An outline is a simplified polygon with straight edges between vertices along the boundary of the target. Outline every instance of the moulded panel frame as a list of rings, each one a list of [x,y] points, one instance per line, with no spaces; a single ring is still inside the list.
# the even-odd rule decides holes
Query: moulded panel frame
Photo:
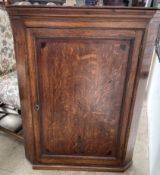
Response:
[[[37,76],[36,59],[37,55],[36,46],[36,40],[40,38],[46,39],[44,38],[73,39],[79,38],[92,39],[106,39],[130,40],[130,52],[128,56],[128,61],[124,92],[119,125],[119,130],[121,131],[119,135],[119,139],[117,147],[118,147],[117,153],[117,157],[107,157],[77,156],[55,155],[49,155],[43,154],[40,145],[41,141],[40,136],[39,113],[32,109],[33,117],[33,124],[36,150],[36,160],[42,164],[46,164],[50,165],[53,164],[59,166],[59,165],[70,166],[95,166],[105,167],[106,166],[117,166],[122,164],[123,154],[125,152],[124,147],[127,141],[125,135],[127,131],[128,127],[127,128],[128,122],[124,121],[125,120],[129,121],[129,118],[132,118],[132,116],[129,116],[130,106],[132,98],[133,91],[130,91],[130,89],[134,89],[134,83],[137,69],[139,54],[139,48],[142,41],[143,35],[143,30],[134,31],[136,30],[122,30],[116,29],[112,30],[108,29],[96,29],[92,30],[88,29],[83,29],[83,33],[78,29],[67,30],[67,28],[63,29],[59,29],[53,28],[55,29],[37,28],[28,28],[27,31],[28,55],[29,74],[32,79],[31,86],[32,106],[39,102],[38,95],[38,85]],[[133,75],[131,78],[131,70],[135,73]],[[73,34],[72,31],[76,31]],[[76,35],[79,33],[79,36]]]

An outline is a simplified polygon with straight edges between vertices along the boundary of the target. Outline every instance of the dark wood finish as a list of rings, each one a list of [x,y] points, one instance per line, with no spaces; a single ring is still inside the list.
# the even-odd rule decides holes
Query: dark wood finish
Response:
[[[134,146],[142,102],[150,64],[159,23],[159,12],[155,9],[133,8],[75,8],[21,7],[7,6],[14,34],[18,74],[22,110],[26,157],[34,164],[33,168],[38,169],[58,169],[102,171],[123,171],[131,165]]]
[[[65,39],[46,39],[37,39],[37,67],[39,74],[36,79],[39,81],[39,100],[41,112],[40,117],[42,129],[41,134],[42,145],[44,154],[59,155],[70,155],[93,156],[114,156],[116,151],[118,123],[121,106],[121,102],[123,94],[123,89],[127,66],[130,41],[95,39]],[[108,52],[104,55],[106,48],[108,48]],[[119,93],[116,95],[117,88],[119,88]],[[51,36],[56,37],[56,32]]]

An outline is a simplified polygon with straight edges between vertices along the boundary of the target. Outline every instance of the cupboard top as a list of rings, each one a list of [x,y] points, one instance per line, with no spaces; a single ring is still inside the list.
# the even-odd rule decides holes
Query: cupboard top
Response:
[[[34,6],[17,6],[8,5],[6,8],[8,12],[11,17],[16,16],[24,16],[22,17],[30,16],[38,18],[45,17],[52,17],[56,16],[67,17],[84,17],[103,18],[128,18],[135,19],[133,18],[142,19],[149,19],[153,17],[158,17],[160,16],[160,12],[158,8],[153,8],[133,7],[132,8],[126,7],[108,7],[110,6],[102,7],[50,7],[42,6],[38,7]],[[153,15],[157,14],[156,15],[156,16]]]

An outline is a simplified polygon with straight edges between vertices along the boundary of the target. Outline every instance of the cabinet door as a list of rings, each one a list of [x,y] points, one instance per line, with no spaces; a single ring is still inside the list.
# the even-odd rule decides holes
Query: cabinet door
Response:
[[[130,109],[133,93],[135,77],[137,70],[139,50],[142,38],[142,31],[98,29],[91,30],[83,29],[27,29],[29,74],[31,83],[31,92],[33,111],[33,120],[35,139],[36,158],[38,163],[65,165],[101,166],[116,165],[120,163],[123,157],[125,151],[127,127],[130,116]]]

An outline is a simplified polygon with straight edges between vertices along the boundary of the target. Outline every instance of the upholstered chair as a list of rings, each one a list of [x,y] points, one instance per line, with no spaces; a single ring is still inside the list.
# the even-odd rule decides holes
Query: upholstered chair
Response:
[[[12,32],[8,16],[6,11],[2,8],[0,8],[0,130],[11,134],[16,135],[16,131],[19,131],[22,125],[22,121],[21,120],[20,115],[17,117],[20,112],[20,105],[19,94],[17,77],[16,68],[16,64],[14,52],[13,39]],[[16,116],[16,112],[17,110],[17,114]]]

